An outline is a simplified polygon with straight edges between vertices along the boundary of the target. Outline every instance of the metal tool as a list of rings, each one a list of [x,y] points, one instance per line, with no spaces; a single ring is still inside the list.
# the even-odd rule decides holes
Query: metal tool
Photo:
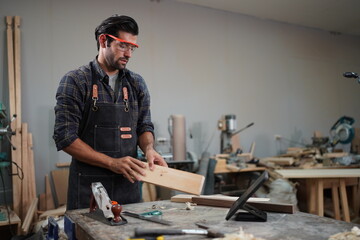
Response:
[[[97,204],[97,206],[103,213],[106,219],[107,218],[114,218],[114,215],[111,210],[112,204],[112,203],[108,195],[106,190],[100,182],[95,182],[91,184],[91,185],[93,196]]]
[[[233,149],[231,142],[231,138],[246,129],[255,124],[253,123],[248,124],[246,127],[236,131],[237,126],[236,125],[236,115],[230,114],[231,115],[226,115],[222,117],[223,118],[218,121],[218,129],[221,130],[221,144],[220,149],[221,153],[229,153],[234,152],[238,149]]]
[[[16,119],[16,115],[15,113],[9,123],[6,124],[6,120],[7,116],[6,113],[6,109],[4,105],[0,102],[0,140],[2,140],[3,136],[5,136],[15,151],[16,149],[16,147],[12,144],[11,140],[11,136],[16,134],[14,130],[13,132],[10,126],[10,123]]]
[[[126,224],[127,220],[120,215],[122,209],[121,205],[116,202],[111,200],[108,195],[106,190],[101,182],[95,182],[91,184],[92,194],[90,202],[90,213],[84,213],[84,215],[92,218],[101,222],[108,224],[112,226]]]
[[[124,211],[123,214],[128,216],[140,219],[157,223],[165,225],[172,225],[172,222],[166,220],[160,219],[159,218],[155,216],[155,217],[144,216],[140,214],[127,211]]]
[[[150,236],[171,235],[204,235],[208,237],[215,238],[220,237],[224,237],[224,234],[220,232],[211,230],[209,228],[208,230],[202,229],[144,229],[136,228],[135,231],[135,237]]]
[[[333,147],[339,143],[343,144],[347,144],[351,142],[354,137],[355,133],[353,128],[352,125],[354,123],[354,119],[352,117],[344,116],[337,120],[337,122],[331,127],[330,132],[331,136],[332,134],[332,139],[331,146]]]

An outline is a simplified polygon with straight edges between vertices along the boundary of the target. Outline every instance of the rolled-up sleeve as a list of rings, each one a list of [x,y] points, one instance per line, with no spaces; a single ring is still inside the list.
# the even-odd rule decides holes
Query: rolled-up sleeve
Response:
[[[83,81],[75,74],[70,72],[61,79],[56,95],[55,118],[55,122],[53,139],[54,139],[58,151],[59,151],[68,146],[78,138],[78,134],[79,124],[81,120],[84,107],[85,103],[85,85]]]

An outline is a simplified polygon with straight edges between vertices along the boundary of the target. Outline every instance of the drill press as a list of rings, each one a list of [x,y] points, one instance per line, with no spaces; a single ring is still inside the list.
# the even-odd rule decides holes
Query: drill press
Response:
[[[230,114],[222,117],[218,122],[218,129],[221,130],[221,143],[220,152],[223,153],[231,153],[237,150],[238,149],[233,149],[232,143],[231,142],[231,138],[237,134],[250,127],[255,123],[251,123],[245,127],[241,129],[236,131],[237,126],[236,121],[236,115],[232,114]]]

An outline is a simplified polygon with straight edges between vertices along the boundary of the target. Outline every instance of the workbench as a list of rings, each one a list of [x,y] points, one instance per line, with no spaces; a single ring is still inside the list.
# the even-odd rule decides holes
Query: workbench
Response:
[[[335,219],[340,220],[340,208],[343,212],[344,221],[350,222],[350,217],[348,200],[346,186],[352,186],[353,208],[357,217],[359,213],[360,181],[360,168],[355,169],[288,169],[276,170],[283,178],[292,179],[306,179],[310,187],[308,212],[323,216],[324,216],[324,189],[329,188],[332,190],[332,197]],[[341,200],[339,203],[339,194]]]
[[[261,237],[267,240],[296,239],[315,239],[319,240],[323,239],[327,239],[332,235],[341,232],[351,231],[351,228],[358,225],[306,213],[300,212],[295,212],[294,214],[274,213],[268,212],[268,218],[267,222],[243,222],[235,221],[233,216],[229,221],[224,220],[229,208],[201,206],[195,206],[194,210],[185,210],[185,203],[177,203],[167,200],[163,201],[149,202],[123,205],[123,211],[129,211],[138,213],[142,213],[154,210],[160,210],[163,214],[163,219],[173,222],[173,226],[168,226],[142,220],[128,216],[125,217],[129,223],[119,226],[110,226],[83,215],[89,211],[89,209],[72,210],[66,212],[66,217],[70,218],[75,224],[75,233],[78,240],[96,240],[100,239],[105,240],[125,240],[133,236],[134,228],[162,228],[167,229],[171,228],[182,229],[200,229],[194,223],[200,222],[215,230],[220,230],[226,233],[230,233],[238,231],[241,227],[247,234],[252,234],[256,237]],[[165,240],[172,239],[179,239],[183,240],[194,239],[206,239],[206,236],[194,235],[183,235],[179,236],[165,236]]]

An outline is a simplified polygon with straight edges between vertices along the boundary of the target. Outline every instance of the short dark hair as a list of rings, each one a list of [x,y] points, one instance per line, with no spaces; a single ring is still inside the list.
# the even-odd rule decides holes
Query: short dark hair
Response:
[[[122,31],[130,33],[134,35],[138,35],[139,30],[136,21],[132,18],[128,16],[122,15],[114,15],[104,20],[95,30],[95,36],[97,43],[97,49],[99,50],[100,45],[99,43],[99,39],[98,39],[101,34],[109,34],[118,37],[118,31]],[[112,38],[108,37],[107,38],[108,44],[112,42],[113,40]]]

